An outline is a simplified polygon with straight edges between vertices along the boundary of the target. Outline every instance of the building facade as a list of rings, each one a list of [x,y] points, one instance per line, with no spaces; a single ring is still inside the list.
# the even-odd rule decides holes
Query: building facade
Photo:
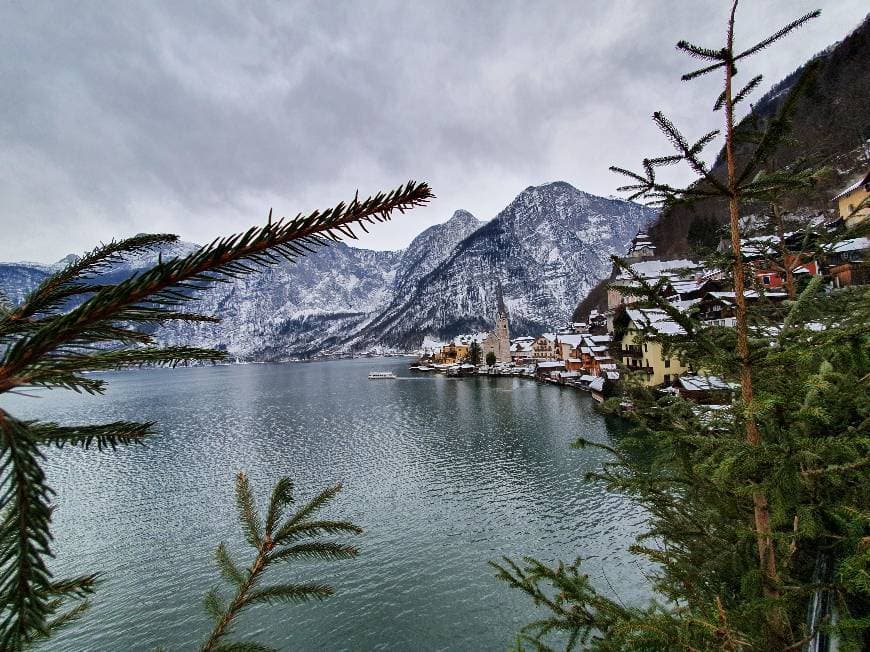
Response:
[[[488,353],[494,353],[496,358],[497,363],[509,364],[511,361],[511,346],[510,342],[508,320],[506,314],[500,313],[497,318],[494,331],[490,332],[484,340],[482,344],[482,353],[485,359]]]

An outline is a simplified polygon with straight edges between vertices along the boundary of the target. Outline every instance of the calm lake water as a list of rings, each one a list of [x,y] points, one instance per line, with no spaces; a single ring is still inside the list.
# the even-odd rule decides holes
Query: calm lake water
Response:
[[[324,516],[349,518],[366,529],[354,542],[363,551],[356,560],[281,567],[282,577],[327,581],[338,594],[319,604],[266,606],[249,612],[237,630],[284,650],[505,650],[521,625],[540,615],[528,599],[495,579],[487,560],[532,555],[547,561],[581,557],[597,586],[627,603],[641,601],[647,594],[640,566],[626,551],[644,521],[640,508],[582,477],[602,464],[604,452],[569,448],[578,435],[606,443],[611,436],[588,395],[523,379],[412,377],[406,359],[390,359],[137,371],[103,376],[111,382],[107,397],[85,397],[69,392],[42,392],[41,398],[3,397],[2,406],[18,417],[81,423],[126,419],[158,421],[161,434],[147,445],[103,452],[68,449],[49,453],[48,476],[57,493],[55,570],[61,575],[99,571],[105,574],[90,614],[43,650],[195,650],[211,626],[202,606],[202,594],[220,581],[211,556],[219,541],[228,541],[239,565],[248,565],[252,552],[242,544],[233,501],[233,477],[240,469],[249,473],[262,506],[276,477],[290,474],[302,499],[339,480],[345,491]],[[375,369],[396,371],[399,380],[368,381],[367,372]]]

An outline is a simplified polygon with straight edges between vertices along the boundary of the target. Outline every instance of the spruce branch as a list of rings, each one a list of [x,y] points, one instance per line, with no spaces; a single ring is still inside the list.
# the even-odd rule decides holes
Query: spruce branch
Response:
[[[247,541],[252,547],[257,548],[261,546],[263,539],[263,526],[256,512],[256,507],[255,502],[248,478],[245,474],[239,473],[237,477],[235,495],[237,507],[241,524]]]
[[[742,101],[760,84],[763,79],[763,75],[757,75],[736,94],[732,101],[732,106],[737,104]],[[713,108],[714,111],[718,111],[722,109],[725,103],[725,90],[719,96],[716,101]]]
[[[50,594],[52,590],[51,576],[45,564],[44,558],[51,555],[50,544],[52,537],[50,531],[51,512],[50,501],[53,492],[48,486],[40,464],[43,458],[26,425],[0,410],[0,504],[3,508],[0,530],[0,614],[4,615],[0,628],[0,648],[7,650],[19,650],[35,636],[48,636],[47,618],[51,615]]]
[[[35,289],[28,296],[9,318],[13,321],[26,319],[38,313],[56,309],[65,301],[75,295],[102,289],[102,286],[86,285],[81,282],[109,269],[128,256],[152,250],[161,246],[176,242],[179,237],[169,234],[141,234],[130,238],[111,242],[96,248],[70,263],[63,269],[47,278]]]
[[[109,448],[114,449],[120,446],[126,446],[132,444],[139,444],[155,433],[153,422],[119,421],[98,425],[64,426],[48,421],[28,421],[27,427],[34,442],[40,446],[54,446],[59,449],[68,446],[75,446],[86,450],[94,446],[100,451]]]
[[[257,649],[249,646],[260,645],[252,642],[231,642],[224,640],[230,635],[235,618],[245,609],[254,604],[293,603],[297,604],[325,599],[335,592],[330,585],[319,582],[289,582],[260,586],[262,578],[273,563],[297,560],[318,560],[331,561],[355,558],[359,552],[355,547],[336,542],[315,540],[294,545],[286,546],[270,534],[282,517],[283,510],[293,504],[292,483],[289,478],[281,477],[274,486],[266,512],[264,531],[259,528],[259,521],[254,510],[254,498],[246,474],[238,473],[236,480],[236,493],[239,512],[246,540],[256,552],[255,559],[247,571],[240,571],[232,560],[225,544],[219,544],[215,557],[222,576],[234,588],[234,597],[228,602],[223,600],[217,590],[213,589],[206,594],[204,603],[207,612],[214,621],[214,628],[201,649],[208,652],[232,649]],[[337,491],[336,487],[330,487],[292,514],[285,524],[291,523],[298,533],[308,528],[304,536],[316,537],[325,532],[362,532],[357,526],[340,521],[310,521],[307,517],[328,503]]]
[[[165,307],[176,307],[191,300],[196,296],[181,291],[188,283],[187,290],[200,291],[221,277],[236,278],[253,272],[272,261],[265,255],[276,253],[292,261],[314,249],[339,240],[356,225],[387,221],[394,211],[402,212],[425,203],[433,196],[427,184],[412,182],[387,194],[381,193],[362,201],[355,199],[349,204],[342,203],[323,212],[316,211],[310,215],[272,221],[261,227],[253,227],[246,232],[218,240],[187,257],[160,263],[153,268],[110,287],[100,290],[81,305],[47,324],[35,333],[26,335],[9,347],[0,362],[0,393],[16,385],[14,380],[30,365],[77,338],[88,329],[118,321],[141,321],[143,312],[156,315]]]
[[[820,16],[822,11],[816,10],[804,15],[788,24],[773,34],[737,55],[733,57],[734,61],[750,56],[778,41],[785,36],[805,24],[809,21]]]

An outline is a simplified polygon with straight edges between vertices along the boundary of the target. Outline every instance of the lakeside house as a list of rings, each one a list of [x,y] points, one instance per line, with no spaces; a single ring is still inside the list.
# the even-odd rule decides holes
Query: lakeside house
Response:
[[[434,351],[431,360],[452,375],[520,375],[590,391],[601,401],[608,383],[619,381],[626,371],[646,386],[663,388],[699,404],[729,404],[733,388],[721,379],[697,375],[689,363],[666,351],[667,338],[686,334],[665,310],[642,306],[643,294],[638,278],[654,288],[669,305],[709,326],[731,327],[735,325],[735,292],[725,283],[723,270],[707,268],[691,259],[656,260],[654,247],[646,234],[638,234],[630,248],[631,272],[623,271],[608,287],[606,314],[591,310],[587,322],[573,321],[536,336],[524,335],[510,339],[507,314],[499,313],[493,332],[459,336]],[[788,294],[783,290],[785,269],[789,268],[797,276],[823,275],[830,289],[868,282],[866,261],[870,252],[870,238],[860,237],[843,240],[829,248],[819,247],[816,257],[801,253],[782,256],[779,236],[763,235],[742,239],[743,254],[756,283],[743,294],[748,304],[776,313]],[[469,364],[468,355],[473,342],[479,343],[483,355],[495,353],[496,365],[477,368]],[[814,235],[799,231],[784,234],[787,251],[802,251]],[[614,337],[614,319],[620,313],[620,333]],[[726,253],[731,245],[723,240],[719,250]]]
[[[662,310],[641,308],[637,309],[627,308],[628,325],[617,347],[624,367],[638,377],[643,385],[652,387],[675,382],[680,375],[689,371],[689,366],[684,364],[674,355],[665,354],[663,343],[657,338],[661,335],[685,335],[685,331]]]
[[[868,262],[870,262],[870,238],[861,237],[841,241],[835,244],[825,258],[827,273],[831,279],[833,287],[837,288],[870,283],[870,271],[868,271]]]
[[[557,349],[556,345],[557,339],[557,335],[550,333],[544,333],[532,341],[532,351],[534,359],[544,361],[551,360],[555,360],[560,357],[557,353]]]
[[[835,196],[832,200],[837,202],[838,213],[846,228],[853,228],[865,222],[870,215],[870,168],[865,173]]]
[[[709,325],[732,327],[736,324],[735,313],[736,305],[734,292],[708,292],[700,301],[697,306],[697,315],[700,320]],[[760,293],[754,290],[748,290],[743,295],[748,305],[754,304],[762,300],[776,303],[786,300],[788,295],[784,292],[770,292]]]

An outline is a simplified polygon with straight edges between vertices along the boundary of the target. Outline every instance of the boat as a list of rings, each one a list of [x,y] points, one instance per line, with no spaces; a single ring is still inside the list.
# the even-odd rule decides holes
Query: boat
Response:
[[[435,371],[434,367],[430,367],[425,365],[417,365],[409,367],[410,370],[415,371],[426,372]]]
[[[368,379],[396,379],[397,377],[393,372],[385,371],[373,371],[368,374]]]

